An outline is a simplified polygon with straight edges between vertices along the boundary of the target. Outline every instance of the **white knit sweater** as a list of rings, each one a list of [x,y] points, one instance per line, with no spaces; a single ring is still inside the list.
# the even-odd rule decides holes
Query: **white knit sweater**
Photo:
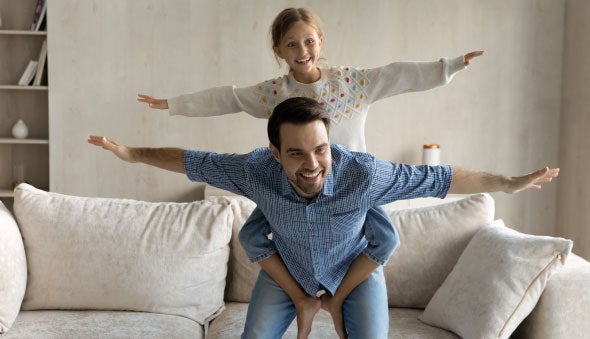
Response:
[[[364,132],[367,112],[371,104],[378,100],[402,93],[426,90],[449,83],[458,71],[464,69],[464,56],[451,59],[444,58],[435,62],[396,62],[385,66],[369,69],[355,68],[342,66],[321,69],[321,78],[314,83],[306,84],[297,82],[292,73],[248,87],[224,86],[178,96],[168,100],[170,114],[198,117],[213,116],[243,111],[257,118],[268,118],[277,104],[290,97],[301,96],[316,99],[325,106],[332,119],[330,130],[331,142],[343,145],[354,151],[366,151]]]

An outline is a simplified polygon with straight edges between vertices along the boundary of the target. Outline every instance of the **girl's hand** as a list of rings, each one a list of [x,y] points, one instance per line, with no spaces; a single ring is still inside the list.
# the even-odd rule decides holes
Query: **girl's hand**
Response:
[[[484,54],[484,51],[474,51],[469,53],[464,56],[464,65],[467,66],[469,65],[472,59],[480,56]]]
[[[138,94],[138,98],[136,99],[140,102],[144,102],[147,103],[150,108],[157,109],[168,109],[168,103],[166,99],[158,99],[151,96],[142,94]]]

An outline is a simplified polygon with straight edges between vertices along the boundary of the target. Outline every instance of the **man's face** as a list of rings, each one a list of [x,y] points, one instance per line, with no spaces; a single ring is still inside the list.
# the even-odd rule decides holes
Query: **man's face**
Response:
[[[297,193],[301,196],[308,199],[314,198],[322,191],[325,180],[331,168],[332,159],[330,145],[327,131],[323,122],[320,120],[301,125],[297,125],[290,123],[283,123],[280,128],[281,149],[279,150],[271,144],[270,147],[274,156],[278,162],[282,164],[284,170],[291,184]]]

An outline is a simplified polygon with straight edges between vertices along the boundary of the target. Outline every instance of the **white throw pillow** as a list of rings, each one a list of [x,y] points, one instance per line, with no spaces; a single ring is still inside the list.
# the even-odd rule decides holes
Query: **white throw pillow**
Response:
[[[0,201],[0,333],[4,333],[9,330],[18,315],[25,292],[27,280],[27,267],[25,254],[21,235],[15,220],[5,206]]]
[[[29,269],[29,280],[22,307],[26,310],[53,309],[132,310],[184,316],[203,324],[224,308],[223,299],[233,216],[228,205],[202,201],[187,203],[155,203],[123,199],[89,198],[71,196],[41,191],[29,185],[21,184],[16,188],[14,207],[23,237]]]
[[[502,220],[497,220],[479,231],[470,242],[452,271],[430,301],[420,319],[428,324],[449,330],[464,338],[508,338],[525,317],[530,313],[536,304],[550,276],[563,266],[572,248],[572,240],[545,236],[537,236],[520,233],[505,226]]]

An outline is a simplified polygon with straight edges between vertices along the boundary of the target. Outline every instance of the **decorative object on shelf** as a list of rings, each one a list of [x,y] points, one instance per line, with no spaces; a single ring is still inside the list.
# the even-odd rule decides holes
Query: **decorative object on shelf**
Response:
[[[423,145],[423,149],[422,156],[423,164],[433,166],[439,165],[440,163],[440,145],[436,144],[425,144]]]
[[[26,124],[25,124],[23,120],[19,119],[12,128],[12,134],[14,138],[19,139],[23,139],[27,137],[28,135],[28,128]]]

